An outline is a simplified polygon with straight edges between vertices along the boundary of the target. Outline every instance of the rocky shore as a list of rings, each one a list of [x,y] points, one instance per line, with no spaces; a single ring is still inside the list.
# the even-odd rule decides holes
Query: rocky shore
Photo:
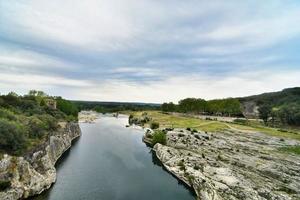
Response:
[[[61,123],[61,129],[55,133],[50,136],[48,141],[32,154],[22,157],[17,157],[8,155],[4,155],[0,162],[0,176],[1,180],[9,180],[11,186],[3,191],[0,191],[0,200],[13,200],[27,198],[31,196],[39,194],[50,187],[56,180],[56,172],[55,165],[56,161],[60,158],[63,153],[70,148],[73,140],[81,135],[81,131],[78,123]]]
[[[298,141],[282,139],[265,135],[260,133],[249,133],[234,131],[227,131],[215,133],[210,133],[190,131],[181,129],[177,129],[170,131],[165,131],[167,140],[166,145],[156,144],[153,148],[157,156],[167,170],[191,187],[196,192],[198,200],[215,200],[228,199],[232,200],[237,199],[256,200],[273,199],[279,200],[300,199],[300,157],[292,154],[287,154],[278,150],[282,147],[300,145]],[[151,135],[154,132],[147,130],[143,140],[147,143],[151,143]]]
[[[92,123],[99,117],[99,113],[98,113],[94,111],[81,111],[78,116],[78,121],[82,123]]]

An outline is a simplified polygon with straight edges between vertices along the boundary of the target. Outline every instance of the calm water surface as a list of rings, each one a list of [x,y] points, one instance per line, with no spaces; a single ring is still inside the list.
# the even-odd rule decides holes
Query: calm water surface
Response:
[[[73,145],[70,151],[66,152],[57,164],[57,181],[50,190],[34,198],[34,200],[108,200],[158,200],[195,200],[193,194],[162,168],[152,152],[142,141],[142,137],[143,131],[132,128],[124,128],[128,121],[126,116],[121,116],[117,118],[106,116],[102,116],[93,124],[80,124],[82,135]]]

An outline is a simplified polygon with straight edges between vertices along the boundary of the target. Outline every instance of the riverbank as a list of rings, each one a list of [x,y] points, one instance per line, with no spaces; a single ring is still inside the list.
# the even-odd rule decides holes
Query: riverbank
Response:
[[[51,186],[56,180],[56,173],[55,164],[65,151],[71,147],[72,141],[81,135],[81,131],[78,123],[60,123],[60,129],[53,133],[45,143],[39,147],[37,151],[25,157],[19,156],[21,157],[12,156],[5,154],[0,161],[0,173],[1,179],[8,180],[5,182],[6,188],[2,191],[0,191],[0,200],[13,200],[27,198],[41,193],[45,190],[51,187]]]
[[[155,155],[141,140],[144,131],[136,126],[130,127],[125,127],[128,123],[128,116],[122,115],[115,117],[111,114],[99,115],[99,117],[94,123],[80,123],[80,127],[82,132],[82,136],[71,149],[70,153],[66,154],[57,167],[57,175],[58,179],[51,189],[33,199],[36,200],[70,200],[85,199],[90,200],[97,199],[132,200],[136,199],[151,200],[155,199],[172,200],[194,200],[194,195],[169,174],[162,170],[160,162]]]
[[[78,121],[82,123],[94,123],[95,120],[99,117],[99,113],[98,113],[94,111],[81,111],[78,115]]]
[[[292,152],[284,151],[284,149],[288,149],[299,148],[300,142],[294,139],[279,137],[275,137],[255,131],[251,131],[235,129],[216,130],[213,132],[179,128],[170,128],[167,130],[163,128],[166,134],[166,144],[164,145],[157,143],[153,148],[157,156],[167,170],[181,180],[194,189],[199,199],[215,200],[222,199],[280,199],[284,200],[300,198],[300,193],[298,188],[300,188],[300,157]],[[153,131],[146,131],[143,141],[149,144],[152,144]],[[187,119],[179,119],[185,123]]]

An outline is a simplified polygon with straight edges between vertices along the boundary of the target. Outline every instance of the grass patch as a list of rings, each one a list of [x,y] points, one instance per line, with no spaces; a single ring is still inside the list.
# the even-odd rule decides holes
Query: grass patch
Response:
[[[184,128],[188,127],[192,130],[194,129],[199,131],[216,132],[227,130],[232,128],[244,131],[255,132],[260,132],[268,135],[277,137],[282,138],[286,138],[300,140],[300,135],[299,131],[295,131],[291,132],[292,131],[285,132],[281,131],[276,128],[267,127],[262,125],[261,126],[261,122],[248,120],[249,125],[244,125],[217,121],[200,119],[188,117],[178,116],[163,113],[159,111],[147,111],[148,116],[151,117],[152,121],[159,122],[160,128]],[[143,111],[139,112],[125,111],[122,113],[129,115],[131,114],[136,117],[140,117],[144,113]],[[150,127],[151,121],[144,125]]]
[[[300,146],[288,146],[290,147],[285,147],[279,148],[280,151],[288,153],[291,153],[295,154],[300,155]]]

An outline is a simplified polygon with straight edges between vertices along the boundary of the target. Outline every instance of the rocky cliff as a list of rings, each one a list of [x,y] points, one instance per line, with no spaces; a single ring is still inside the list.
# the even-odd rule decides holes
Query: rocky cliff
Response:
[[[300,157],[295,155],[285,153],[278,150],[282,147],[300,145],[299,141],[276,138],[259,133],[250,133],[234,131],[227,131],[216,133],[193,132],[180,129],[167,132],[167,141],[166,145],[156,144],[153,149],[160,160],[166,169],[188,185],[194,189],[199,199],[204,200],[236,200],[240,199],[253,200],[275,199],[280,200],[300,199]],[[144,142],[149,142],[151,132],[147,131],[144,137]]]
[[[35,152],[25,157],[17,157],[6,155],[0,160],[0,180],[7,180],[10,186],[3,191],[0,191],[0,200],[14,200],[23,198],[27,198],[34,195],[39,194],[50,187],[56,180],[56,173],[55,164],[62,154],[71,147],[72,140],[73,140],[81,135],[81,131],[78,123],[64,123],[66,124],[61,124],[62,128],[58,131],[50,136],[47,142],[42,146]]]

